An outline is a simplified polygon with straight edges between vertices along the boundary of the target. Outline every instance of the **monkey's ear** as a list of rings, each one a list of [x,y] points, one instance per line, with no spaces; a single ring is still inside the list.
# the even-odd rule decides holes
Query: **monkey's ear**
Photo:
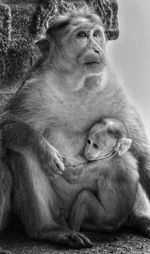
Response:
[[[115,150],[116,151],[118,152],[119,156],[123,155],[125,153],[129,150],[130,146],[131,146],[132,140],[128,138],[121,138],[118,142],[116,147]]]
[[[50,47],[50,43],[49,43],[48,39],[44,38],[36,42],[36,44],[43,55],[47,55],[49,51]]]

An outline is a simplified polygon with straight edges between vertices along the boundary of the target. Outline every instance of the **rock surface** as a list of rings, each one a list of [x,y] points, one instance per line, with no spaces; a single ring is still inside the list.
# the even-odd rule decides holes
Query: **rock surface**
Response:
[[[71,253],[78,254],[131,254],[146,254],[150,253],[150,240],[142,236],[137,235],[133,232],[127,231],[120,231],[116,233],[110,234],[87,233],[87,234],[94,244],[94,247],[90,249],[86,249],[76,250],[68,249],[63,246],[54,245],[48,242],[40,242],[31,240],[26,237],[22,232],[14,230],[8,231],[3,233],[0,240],[0,246],[4,249],[10,250],[14,254],[67,254]]]
[[[78,1],[74,0],[54,0],[56,1],[48,0],[0,0],[0,87],[9,87],[18,84],[19,87],[20,81],[31,66],[37,59],[39,54],[38,50],[35,45],[35,41],[40,38],[41,34],[44,34],[45,30],[49,24],[52,17],[62,14],[69,10],[74,10],[78,6],[82,6],[87,5],[93,8],[100,16],[104,24],[106,35],[109,40],[117,39],[119,34],[118,25],[117,15],[118,7],[116,0],[82,0]]]

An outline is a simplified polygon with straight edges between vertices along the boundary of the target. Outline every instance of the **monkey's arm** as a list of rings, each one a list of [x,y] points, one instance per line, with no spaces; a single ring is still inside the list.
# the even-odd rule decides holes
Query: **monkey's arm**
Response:
[[[139,167],[140,181],[142,185],[146,191],[150,199],[150,144],[147,136],[145,130],[143,123],[140,116],[137,112],[135,108],[131,106],[125,114],[122,114],[122,119],[121,119],[126,127],[128,132],[128,137],[132,139],[132,143],[131,150],[138,160],[139,164]]]
[[[29,155],[35,155],[40,162],[43,169],[47,176],[51,176],[55,174],[61,174],[64,169],[64,165],[61,157],[58,151],[51,145],[48,142],[45,138],[36,131],[26,124],[18,121],[19,122],[13,122],[7,123],[2,125],[2,144],[4,148],[12,150],[21,153],[26,153]]]

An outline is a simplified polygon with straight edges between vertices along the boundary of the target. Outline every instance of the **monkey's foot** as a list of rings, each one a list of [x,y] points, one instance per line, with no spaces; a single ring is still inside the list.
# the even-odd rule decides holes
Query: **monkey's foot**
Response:
[[[64,229],[66,230],[60,229],[56,229],[58,230],[53,230],[42,232],[41,237],[42,240],[48,239],[53,242],[56,243],[68,246],[68,247],[76,249],[87,248],[89,248],[93,246],[92,242],[83,234],[69,229]]]
[[[93,246],[92,242],[83,234],[78,232],[72,231],[68,232],[66,232],[59,234],[59,243],[69,246],[71,248],[77,249],[84,248],[89,248]]]

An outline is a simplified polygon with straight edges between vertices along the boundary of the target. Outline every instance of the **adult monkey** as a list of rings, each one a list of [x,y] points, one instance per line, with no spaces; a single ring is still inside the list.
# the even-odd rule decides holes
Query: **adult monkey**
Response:
[[[57,198],[53,184],[49,182],[46,174],[54,174],[60,173],[64,168],[61,156],[66,157],[67,161],[76,166],[84,161],[82,157],[82,146],[85,140],[86,133],[101,117],[111,117],[119,119],[126,127],[128,131],[128,135],[133,141],[133,153],[138,158],[141,177],[141,182],[150,194],[150,154],[147,140],[144,129],[139,116],[134,109],[129,103],[113,72],[110,69],[106,59],[105,46],[106,43],[101,22],[98,16],[91,14],[84,14],[78,13],[58,18],[48,30],[46,38],[38,42],[39,47],[43,53],[43,56],[30,72],[23,84],[14,97],[6,107],[2,116],[3,120],[2,125],[3,145],[7,153],[7,160],[12,171],[14,183],[13,188],[13,204],[14,210],[20,218],[25,229],[28,235],[37,239],[47,239],[57,242],[67,244],[73,247],[85,247],[90,246],[90,241],[83,235],[61,227],[58,217],[57,210]],[[131,222],[133,227],[134,222],[145,233],[149,236],[150,214],[150,207],[148,199],[143,189],[140,184],[137,199],[137,205],[135,205],[134,218]]]

